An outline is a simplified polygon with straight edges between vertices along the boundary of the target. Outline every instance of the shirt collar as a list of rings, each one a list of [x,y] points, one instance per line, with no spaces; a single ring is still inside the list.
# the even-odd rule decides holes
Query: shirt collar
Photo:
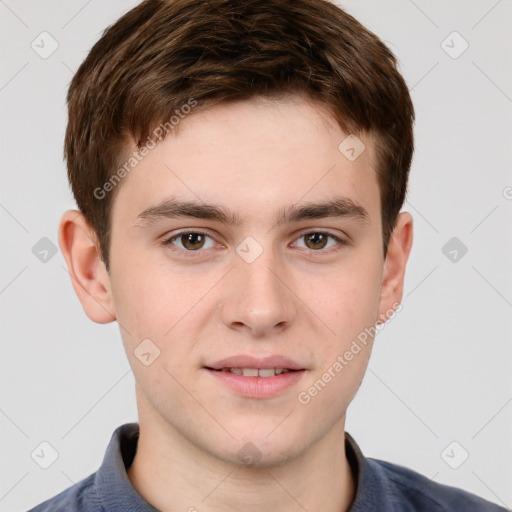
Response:
[[[110,512],[159,512],[148,503],[135,489],[127,476],[126,469],[132,462],[136,452],[139,433],[139,423],[127,423],[117,428],[114,432],[105,453],[102,465],[96,473],[95,480],[95,490],[100,503],[104,509]]]
[[[345,451],[355,479],[356,492],[352,503],[347,512],[378,512],[384,510],[402,510],[394,495],[391,493],[386,485],[387,478],[382,469],[373,459],[367,459],[364,455],[352,436],[347,432],[345,432]]]

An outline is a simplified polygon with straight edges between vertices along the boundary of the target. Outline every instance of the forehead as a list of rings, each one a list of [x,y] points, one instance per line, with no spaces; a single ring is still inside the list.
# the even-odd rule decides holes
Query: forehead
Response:
[[[182,117],[176,129],[146,154],[122,182],[113,209],[124,217],[134,218],[142,211],[163,201],[170,195],[186,200],[195,200],[224,205],[241,215],[262,217],[264,213],[274,214],[276,210],[289,205],[342,195],[364,205],[372,217],[379,214],[380,205],[375,164],[373,139],[368,133],[355,137],[343,132],[326,108],[298,96],[285,99],[266,99],[260,98],[220,104]]]

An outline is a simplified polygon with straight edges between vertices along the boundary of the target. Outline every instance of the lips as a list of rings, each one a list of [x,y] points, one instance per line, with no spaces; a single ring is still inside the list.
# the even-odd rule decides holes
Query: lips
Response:
[[[301,365],[287,358],[273,358],[256,359],[238,358],[219,361],[213,364],[223,369],[215,369],[209,366],[203,369],[215,385],[219,384],[225,388],[229,389],[237,395],[252,399],[269,399],[277,396],[296,386],[306,373],[306,369],[299,369]],[[254,368],[254,366],[266,366],[272,364],[280,364],[288,366],[294,366],[298,369],[290,369],[277,373],[274,368]],[[225,364],[241,364],[252,364],[253,368],[226,367]]]
[[[236,355],[207,364],[205,368],[213,370],[223,371],[242,370],[252,370],[252,374],[247,373],[247,376],[257,376],[253,371],[267,370],[285,370],[289,371],[296,370],[302,370],[306,369],[303,365],[287,357],[278,355],[260,358],[244,355]],[[284,373],[281,371],[278,373]],[[240,373],[236,371],[235,373]]]
[[[300,363],[284,356],[271,356],[260,358],[243,355],[237,355],[213,362],[204,366],[205,371],[218,382],[240,395],[251,398],[265,399],[276,396],[295,385],[305,374],[306,368]]]

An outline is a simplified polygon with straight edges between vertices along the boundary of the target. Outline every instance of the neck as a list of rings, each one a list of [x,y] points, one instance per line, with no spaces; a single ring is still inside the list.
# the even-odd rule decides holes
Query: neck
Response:
[[[143,415],[139,409],[139,423],[140,431],[136,455],[127,473],[132,485],[145,500],[162,512],[174,510],[220,512],[240,511],[257,512],[262,510],[287,511],[321,510],[327,512],[344,512],[348,510],[355,494],[355,482],[345,453],[344,418],[332,428],[330,432],[304,452],[285,464],[271,467],[251,467],[231,464],[201,450],[162,419]]]

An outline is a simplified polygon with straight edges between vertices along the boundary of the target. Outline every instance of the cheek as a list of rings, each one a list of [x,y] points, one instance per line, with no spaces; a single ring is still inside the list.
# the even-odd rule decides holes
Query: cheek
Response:
[[[370,261],[361,257],[360,261],[339,268],[317,280],[313,280],[300,292],[308,295],[313,310],[329,328],[331,335],[326,338],[330,347],[329,352],[341,349],[362,331],[366,328],[373,325],[377,319],[380,299],[381,270],[378,261]]]
[[[298,401],[313,418],[327,414],[332,422],[336,421],[353,399],[361,383],[370,357],[373,340],[374,328],[378,313],[379,301],[379,273],[362,273],[353,271],[341,274],[329,281],[329,285],[321,301],[317,303],[322,319],[334,333],[327,333],[316,340],[319,358],[310,377],[301,390]],[[368,265],[368,269],[374,268]]]
[[[182,375],[186,370],[186,361],[194,361],[194,348],[197,340],[198,326],[203,325],[202,319],[207,313],[204,308],[206,301],[202,300],[219,276],[209,276],[198,281],[186,273],[175,270],[171,271],[161,263],[140,265],[137,260],[149,262],[149,258],[133,258],[129,261],[125,259],[124,266],[118,265],[113,280],[112,290],[116,307],[117,318],[125,349],[134,370],[142,365],[136,360],[138,353],[146,349],[159,355],[153,367],[159,367],[161,372],[166,370],[173,375]]]
[[[165,334],[175,324],[175,311],[178,315],[181,307],[177,295],[157,269],[149,265],[140,265],[135,257],[122,261],[118,260],[112,264],[113,271],[111,281],[117,319],[128,356],[133,358],[133,352],[143,340],[152,340],[160,349],[164,349]]]
[[[377,319],[380,299],[380,271],[378,262],[362,259],[334,282],[331,297],[330,316],[336,335],[328,337],[322,360],[322,366],[315,376],[316,388],[321,389],[322,398],[316,401],[316,406],[320,415],[322,405],[333,404],[333,411],[345,410],[357,392],[367,367],[371,352],[375,323]]]
[[[177,336],[182,326],[180,320],[190,308],[184,296],[168,285],[167,279],[157,271],[146,267],[142,269],[135,264],[131,267],[127,266],[121,272],[119,266],[117,278],[113,292],[116,303],[117,318],[124,347],[136,380],[153,406],[164,405],[170,394],[180,398],[180,388],[172,376],[182,380],[181,374],[186,354],[183,346],[191,342],[183,336]],[[184,343],[175,343],[178,339]]]

